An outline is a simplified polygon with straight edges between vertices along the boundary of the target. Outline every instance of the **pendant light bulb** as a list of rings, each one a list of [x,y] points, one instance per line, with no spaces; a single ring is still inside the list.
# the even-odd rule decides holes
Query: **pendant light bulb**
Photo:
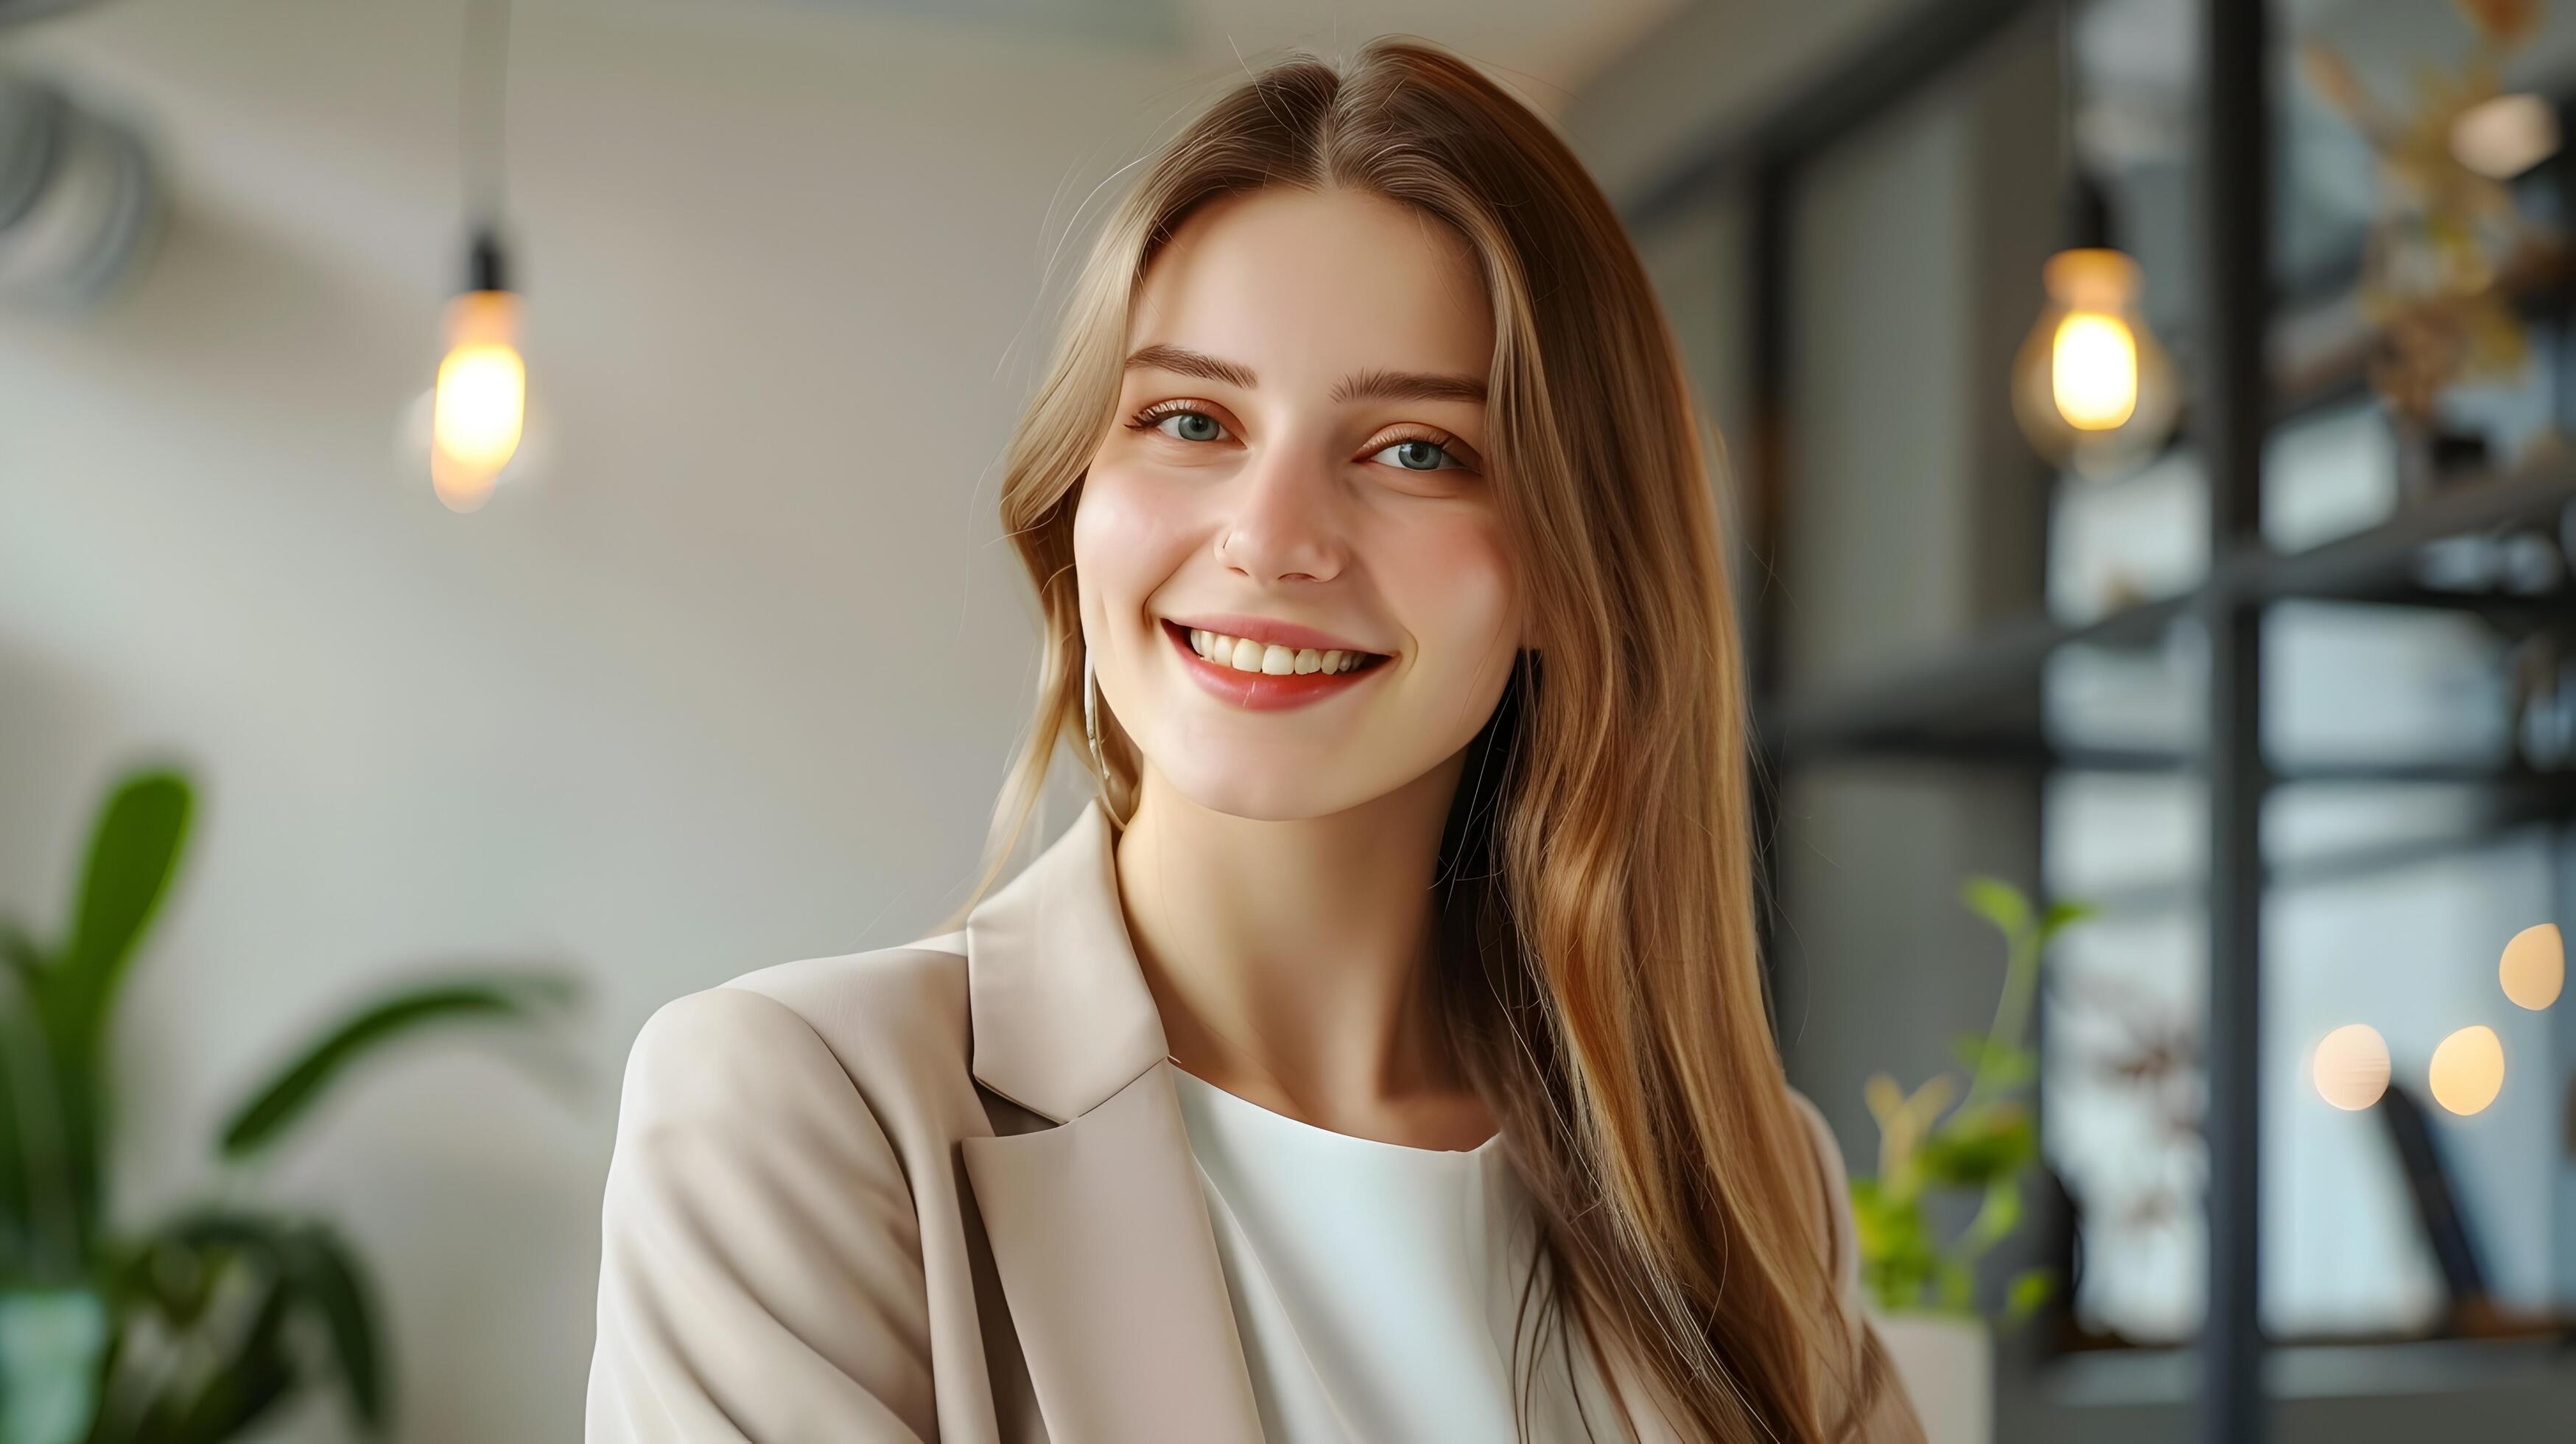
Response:
[[[2140,313],[2140,268],[2125,252],[2105,246],[2078,246],[2058,252],[2044,265],[2042,279],[2048,298],[2015,363],[2013,398],[2016,416],[2028,440],[2046,460],[2089,477],[2110,476],[2152,455],[2169,437],[2178,407],[2172,367]]]
[[[437,496],[452,510],[463,512],[478,508],[521,446],[527,415],[526,367],[518,348],[522,298],[505,286],[498,242],[488,231],[475,239],[469,288],[451,299],[445,311],[445,353],[438,367],[431,408],[431,477]]]
[[[2113,244],[2110,196],[2084,164],[2077,122],[2081,69],[2078,50],[2079,0],[2062,0],[2056,14],[2058,151],[2062,161],[2065,243],[2041,268],[2046,301],[2013,364],[2011,396],[2015,417],[2032,447],[2052,465],[2091,479],[2106,479],[2156,455],[2171,434],[2180,407],[2172,366],[2142,315],[2141,270],[2135,259]]]

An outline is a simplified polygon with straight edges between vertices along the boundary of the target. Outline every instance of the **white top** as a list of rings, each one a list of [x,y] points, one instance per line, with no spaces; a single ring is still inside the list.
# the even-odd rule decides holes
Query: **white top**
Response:
[[[1497,1137],[1470,1151],[1420,1149],[1335,1133],[1262,1108],[1174,1065],[1179,1102],[1202,1183],[1268,1444],[1364,1444],[1418,1440],[1511,1444],[1517,1436],[1510,1365],[1516,1313],[1536,1242],[1535,1218]],[[1532,1440],[1584,1439],[1555,1330],[1541,1351],[1534,1303],[1520,1348],[1524,1361],[1536,1356]],[[1595,1429],[1615,1437],[1615,1417],[1577,1334],[1564,1332]]]

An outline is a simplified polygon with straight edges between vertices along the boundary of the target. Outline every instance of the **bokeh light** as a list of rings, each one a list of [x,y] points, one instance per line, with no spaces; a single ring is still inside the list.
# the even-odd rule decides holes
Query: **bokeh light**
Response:
[[[2451,1112],[2463,1116],[2474,1115],[2489,1106],[2501,1091],[2505,1061],[2500,1039],[2493,1029],[2479,1024],[2456,1030],[2436,1048],[2430,1064],[2429,1083],[2434,1099]]]
[[[2461,112],[2452,122],[2448,138],[2454,157],[2466,168],[2494,180],[2509,180],[2556,153],[2562,141],[2556,111],[2548,100],[2537,94],[2513,93],[2494,96]]]
[[[2059,411],[2070,426],[2089,431],[2107,430],[2123,424],[2135,413],[2138,389],[2137,347],[2131,331],[2117,316],[2096,312],[2073,312],[2060,321],[2054,340],[2052,368],[2053,395]]]
[[[2389,1052],[2383,1037],[2369,1025],[2356,1023],[2339,1027],[2328,1033],[2316,1046],[2312,1065],[2315,1085],[2322,1099],[2337,1108],[2356,1111],[2372,1107],[2384,1093],[2392,1072]]]
[[[2565,977],[2565,956],[2561,930],[2551,922],[2524,929],[2509,941],[2503,952],[2499,968],[2501,986],[2509,999],[2525,1009],[2538,1010],[2547,1008],[2559,998]]]

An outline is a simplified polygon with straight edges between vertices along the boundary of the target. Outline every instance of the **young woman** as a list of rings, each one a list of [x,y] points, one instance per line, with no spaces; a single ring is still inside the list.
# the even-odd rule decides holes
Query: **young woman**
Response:
[[[1861,1314],[1841,1159],[1814,1110],[1788,1088],[1766,1021],[1752,925],[1744,692],[1710,479],[1672,338],[1614,212],[1546,124],[1459,59],[1418,43],[1376,42],[1343,66],[1297,57],[1241,85],[1159,154],[1091,254],[1058,352],[1014,438],[1001,507],[1044,614],[1041,701],[968,906],[912,945],[770,967],[664,1006],[633,1045],[608,1189],[589,1438],[1247,1444],[1617,1439],[1724,1441],[1920,1440],[1920,1428]],[[1098,793],[1070,829],[996,892],[1062,742],[1094,772]]]

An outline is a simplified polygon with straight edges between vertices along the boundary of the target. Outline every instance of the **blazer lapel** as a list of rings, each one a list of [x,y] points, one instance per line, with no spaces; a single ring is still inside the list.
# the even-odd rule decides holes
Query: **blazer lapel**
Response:
[[[1167,1064],[1161,1062],[1073,1122],[1032,1133],[964,1140],[965,1163],[1049,1434],[1055,1444],[1120,1444],[1160,1440],[1255,1444],[1262,1438],[1246,1366]]]
[[[1106,812],[1094,799],[1064,836],[970,914],[966,926],[975,1076],[986,1086],[1057,1125],[1023,1133],[961,1140],[962,1157],[1050,1436],[1056,1444],[1119,1444],[1160,1440],[1260,1444],[1258,1412],[1167,1056],[1168,1044],[1129,939],[1117,893],[1112,834]]]

